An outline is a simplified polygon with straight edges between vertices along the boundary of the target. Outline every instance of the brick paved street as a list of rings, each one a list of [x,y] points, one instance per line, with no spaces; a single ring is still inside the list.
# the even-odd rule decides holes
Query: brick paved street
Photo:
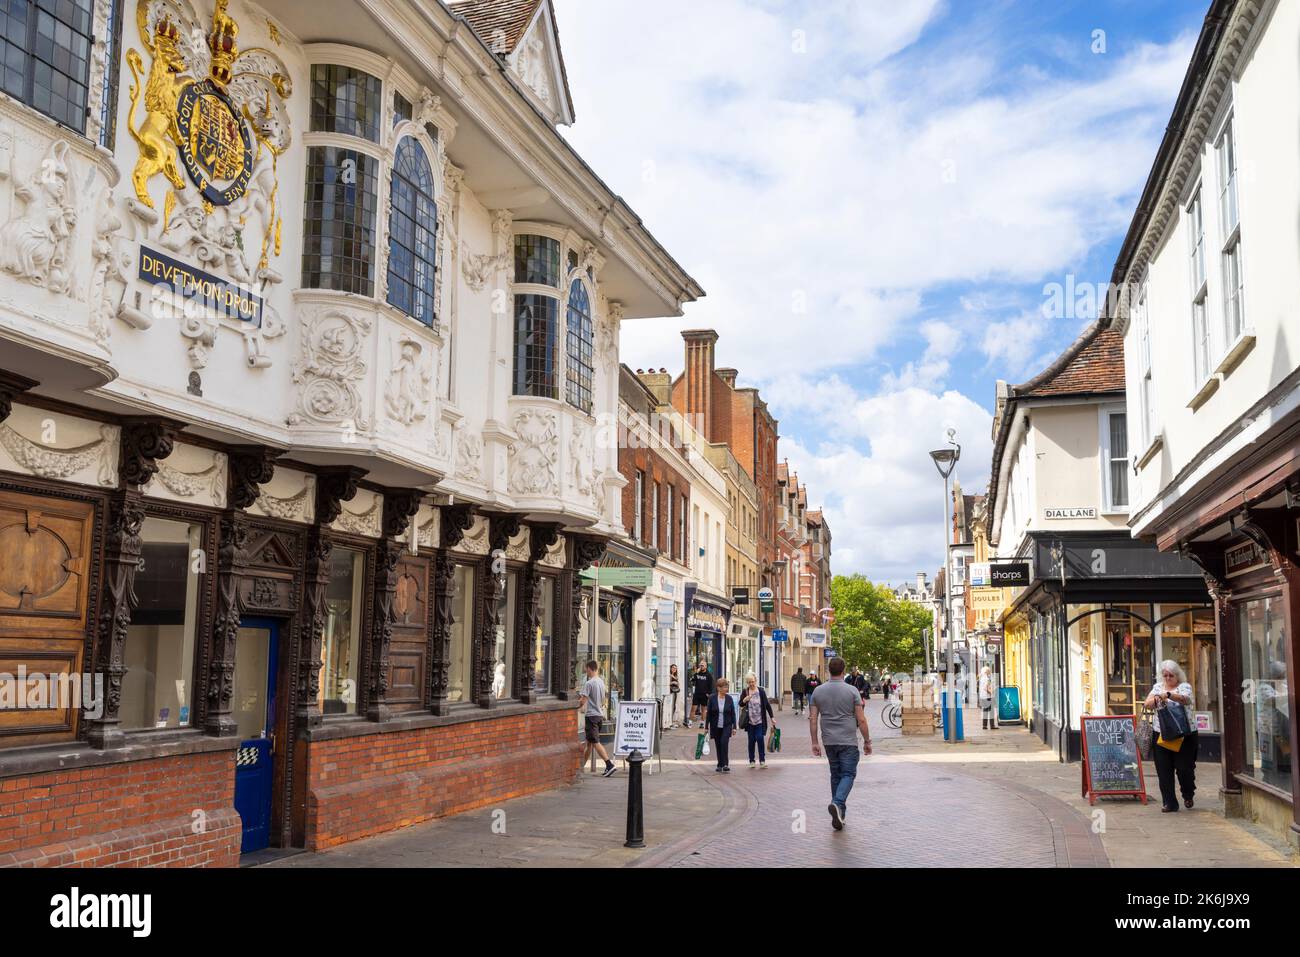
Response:
[[[392,833],[321,854],[302,854],[267,865],[278,867],[363,866],[574,866],[697,867],[719,866],[994,867],[1216,866],[1293,867],[1289,853],[1253,828],[1223,819],[1218,813],[1218,765],[1202,765],[1196,810],[1162,816],[1157,802],[1107,801],[1092,809],[1078,794],[1079,765],[1064,764],[1022,727],[982,732],[977,711],[966,712],[967,743],[947,746],[939,737],[905,737],[883,725],[880,700],[872,699],[868,713],[877,749],[861,762],[844,832],[833,832],[827,811],[829,780],[825,760],[811,755],[805,720],[788,710],[777,713],[785,741],[766,771],[748,768],[743,734],[732,741],[732,775],[716,775],[712,758],[693,761],[695,731],[681,729],[666,733],[663,772],[645,777],[647,849],[623,849],[627,781],[625,771],[608,780],[585,773],[576,786]],[[492,829],[504,811],[504,834]],[[1148,789],[1155,794],[1156,784],[1148,764]]]

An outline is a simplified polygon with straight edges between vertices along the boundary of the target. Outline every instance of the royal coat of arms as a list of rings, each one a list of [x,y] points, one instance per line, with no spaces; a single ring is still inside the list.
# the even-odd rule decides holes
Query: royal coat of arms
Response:
[[[267,48],[238,49],[238,24],[228,15],[228,0],[216,0],[210,28],[205,32],[189,0],[138,0],[136,17],[140,40],[152,60],[146,74],[143,56],[133,48],[126,59],[133,75],[127,126],[140,151],[131,179],[139,202],[150,209],[156,209],[149,187],[159,173],[171,184],[164,201],[162,241],[171,250],[189,252],[179,246],[192,245],[205,256],[223,259],[206,263],[243,279],[268,269],[268,254],[280,252],[281,218],[277,210],[277,160],[290,143],[290,128],[284,104],[293,87],[282,58]],[[243,260],[244,250],[261,249],[255,268]],[[143,103],[144,118],[137,126],[136,113]]]

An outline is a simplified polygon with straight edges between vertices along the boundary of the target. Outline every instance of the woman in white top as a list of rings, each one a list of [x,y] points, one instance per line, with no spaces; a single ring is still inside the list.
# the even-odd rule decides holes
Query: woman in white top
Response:
[[[978,702],[983,714],[983,729],[990,730],[995,729],[994,716],[994,708],[995,698],[990,666],[984,666],[981,670],[978,685]]]
[[[1193,704],[1193,691],[1181,666],[1173,660],[1164,660],[1159,665],[1159,677],[1145,703],[1146,707],[1154,709],[1157,715],[1156,729],[1165,740],[1170,740],[1165,730],[1173,731],[1174,725],[1170,708],[1182,709],[1188,731],[1180,740],[1177,752],[1156,743],[1153,757],[1157,772],[1162,799],[1162,812],[1175,812],[1179,810],[1175,788],[1175,775],[1186,807],[1192,809],[1195,786],[1195,766],[1199,744],[1198,734],[1191,711]]]

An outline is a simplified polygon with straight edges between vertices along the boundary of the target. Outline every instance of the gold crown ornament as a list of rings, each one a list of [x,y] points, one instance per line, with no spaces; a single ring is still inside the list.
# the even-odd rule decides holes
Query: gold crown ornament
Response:
[[[211,53],[211,77],[218,84],[224,87],[232,80],[232,65],[239,53],[237,42],[238,26],[227,13],[228,0],[217,0],[213,16],[212,29],[207,38],[208,45]]]

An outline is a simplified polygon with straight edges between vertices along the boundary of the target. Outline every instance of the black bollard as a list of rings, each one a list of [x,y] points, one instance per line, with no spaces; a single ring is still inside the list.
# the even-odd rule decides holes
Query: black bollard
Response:
[[[625,847],[634,848],[645,848],[644,835],[644,819],[642,789],[642,766],[645,760],[640,751],[634,751],[628,756],[629,770],[629,780]]]

